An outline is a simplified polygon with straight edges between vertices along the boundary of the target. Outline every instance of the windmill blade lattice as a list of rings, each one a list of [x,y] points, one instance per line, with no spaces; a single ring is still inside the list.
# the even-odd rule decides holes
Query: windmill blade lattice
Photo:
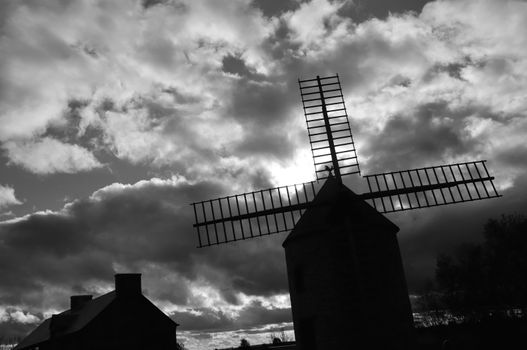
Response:
[[[317,76],[315,79],[299,80],[299,84],[304,112],[305,116],[317,180],[326,179],[329,175],[328,168],[334,171],[336,178],[340,181],[340,175],[360,174],[360,169],[346,109],[339,77],[335,76],[321,77]]]
[[[365,176],[368,183],[369,193],[361,194],[362,198],[367,200],[376,209],[382,213],[394,212],[485,199],[489,198],[500,197],[493,182],[495,177],[491,177],[484,161],[458,163],[370,175]]]
[[[253,238],[291,230],[308,207],[314,206],[313,202],[323,184],[320,180],[327,179],[333,171],[336,182],[343,186],[341,176],[361,173],[338,75],[298,81],[315,168],[317,181],[288,186],[278,187],[193,203],[198,242],[198,247],[204,247]],[[356,200],[365,200],[381,213],[387,213],[500,197],[498,193],[484,161],[469,162],[428,167],[370,175],[366,176],[369,192],[356,196]],[[318,205],[327,205],[319,201]]]
[[[203,247],[264,236],[266,235],[288,231],[292,229],[300,217],[313,200],[321,187],[321,183],[313,182],[305,183],[262,190],[193,203],[195,222],[193,226],[197,229],[198,241],[198,247]]]

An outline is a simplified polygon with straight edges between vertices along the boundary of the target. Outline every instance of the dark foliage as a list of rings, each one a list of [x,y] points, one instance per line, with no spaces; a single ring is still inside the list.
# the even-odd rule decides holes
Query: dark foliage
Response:
[[[504,215],[499,219],[490,219],[484,227],[484,241],[480,244],[462,244],[454,255],[440,255],[437,260],[436,275],[437,286],[442,296],[442,301],[447,308],[454,312],[469,318],[474,317],[479,318],[490,313],[499,314],[512,309],[523,309],[524,315],[527,308],[527,217],[520,215]]]
[[[476,350],[517,349],[527,349],[527,339],[525,335],[527,331],[527,321],[519,319],[503,319],[495,320],[487,320],[477,323],[469,323],[441,325],[415,329],[416,343],[415,350],[444,350],[448,349],[471,350]]]

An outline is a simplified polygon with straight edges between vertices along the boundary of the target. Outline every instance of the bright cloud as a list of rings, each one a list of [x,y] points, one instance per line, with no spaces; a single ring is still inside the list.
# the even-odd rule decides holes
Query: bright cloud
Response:
[[[0,209],[3,209],[9,206],[14,205],[22,204],[22,202],[16,198],[14,189],[13,188],[8,186],[0,185]]]
[[[62,173],[73,173],[81,171],[86,171],[103,166],[89,151],[82,147],[74,144],[66,144],[51,138],[44,138],[37,141],[19,142],[13,141],[7,142],[4,146],[12,163],[23,167],[32,172],[39,174]]]
[[[11,319],[17,322],[24,324],[34,324],[41,321],[37,316],[17,310],[17,311],[14,312],[10,314]]]
[[[226,166],[225,155],[236,163],[248,155],[242,152],[261,130],[261,120],[270,120],[266,127],[273,128],[275,123],[283,125],[300,114],[294,83],[296,78],[313,72],[338,71],[342,76],[365,169],[379,167],[368,161],[377,161],[382,152],[372,143],[395,114],[417,119],[421,106],[442,101],[448,102],[445,110],[457,115],[453,124],[462,125],[468,116],[463,110],[476,109],[485,113],[470,111],[470,118],[485,119],[523,113],[526,107],[526,75],[525,26],[525,2],[507,1],[504,6],[491,1],[445,1],[428,3],[420,14],[391,15],[384,20],[374,19],[357,24],[340,12],[347,2],[319,0],[304,3],[278,17],[267,18],[247,0],[234,2],[215,2],[199,1],[158,4],[145,9],[138,2],[134,5],[119,3],[93,5],[79,1],[63,7],[53,2],[39,7],[16,7],[5,27],[3,45],[8,53],[3,70],[8,94],[1,100],[2,120],[0,135],[11,161],[37,173],[85,171],[100,165],[88,152],[103,151],[133,163],[175,167],[181,174],[196,168],[195,159],[205,158],[211,174]],[[68,140],[72,145],[60,147],[70,160],[62,169],[53,158],[43,158],[34,167],[22,159],[34,159],[35,145],[50,145],[46,132],[53,126],[70,127],[71,109],[67,106],[73,101],[82,101],[78,109],[77,133]],[[284,134],[275,136],[286,141],[280,149],[270,149],[277,157],[289,157],[286,162],[268,157],[264,158],[261,166],[273,170],[273,179],[289,170],[294,160],[286,148],[307,148],[301,124],[290,124],[298,137],[288,140]],[[222,71],[222,62],[230,55],[237,55],[247,75],[234,80]],[[438,161],[460,159],[463,155],[437,154]],[[88,143],[83,141],[90,129],[98,131]],[[288,91],[273,97],[272,91],[284,92],[284,86]],[[73,147],[80,142],[84,150]]]

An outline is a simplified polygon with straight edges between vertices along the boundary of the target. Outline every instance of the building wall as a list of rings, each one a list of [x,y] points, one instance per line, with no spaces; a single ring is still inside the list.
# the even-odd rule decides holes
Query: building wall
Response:
[[[372,229],[365,225],[351,226],[348,220],[338,225],[328,225],[323,229],[317,229],[299,234],[285,246],[288,275],[295,331],[298,347],[303,350],[312,349],[368,348],[375,345],[388,344],[390,349],[407,349],[409,333],[413,325],[411,312],[400,254],[395,233],[378,229]]]
[[[146,299],[142,296],[126,298],[118,298],[85,329],[84,334],[85,341],[91,341],[90,339],[93,334],[97,334],[98,342],[102,349],[114,349],[117,347],[125,349],[173,349],[176,342],[176,329],[174,324],[167,320],[166,316]]]

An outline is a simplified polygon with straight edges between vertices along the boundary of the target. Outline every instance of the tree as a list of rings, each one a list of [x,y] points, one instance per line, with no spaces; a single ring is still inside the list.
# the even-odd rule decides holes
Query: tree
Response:
[[[282,342],[282,340],[280,338],[276,337],[275,336],[272,340],[272,344],[274,345],[281,344]]]
[[[176,345],[175,349],[178,350],[187,350],[187,349],[184,344],[185,343],[179,342],[177,342]]]
[[[244,338],[242,340],[241,338],[240,348],[249,348],[251,347],[249,342]]]
[[[520,215],[502,215],[501,219],[491,219],[485,224],[483,233],[484,241],[480,244],[461,244],[453,255],[442,254],[437,258],[436,273],[436,281],[446,306],[453,311],[468,316],[480,317],[490,310],[507,310],[513,308],[520,308],[525,309],[527,305],[527,254],[527,217]]]
[[[282,327],[280,330],[280,334],[279,332],[278,334],[274,332],[269,335],[270,337],[271,343],[276,345],[284,342],[288,342],[289,340],[285,332],[285,328]]]
[[[505,305],[510,307],[521,306],[526,307],[527,301],[527,218],[519,215],[510,215],[508,216],[502,216],[500,220],[489,220],[485,227],[485,240],[489,263],[489,274],[492,282],[495,283],[494,294],[497,304]]]

